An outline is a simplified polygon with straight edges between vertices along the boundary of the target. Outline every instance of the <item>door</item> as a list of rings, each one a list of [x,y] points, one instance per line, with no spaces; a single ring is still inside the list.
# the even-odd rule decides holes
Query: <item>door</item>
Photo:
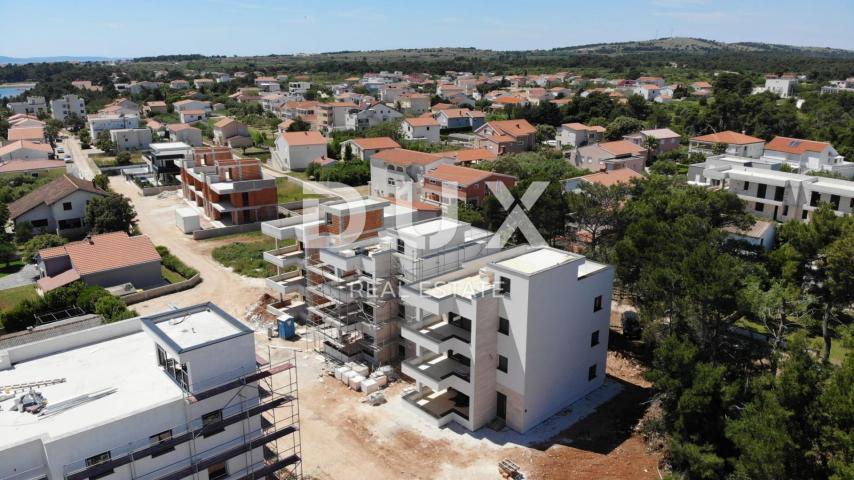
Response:
[[[496,416],[502,420],[506,420],[506,414],[507,400],[506,395],[500,392],[497,392],[497,411]]]

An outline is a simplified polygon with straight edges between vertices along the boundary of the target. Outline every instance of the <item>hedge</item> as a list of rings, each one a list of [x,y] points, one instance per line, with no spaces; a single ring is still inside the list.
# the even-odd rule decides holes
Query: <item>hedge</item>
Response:
[[[156,249],[160,255],[162,260],[162,265],[166,268],[182,276],[183,278],[188,279],[198,274],[197,270],[188,266],[177,257],[170,252],[166,246],[156,246]]]

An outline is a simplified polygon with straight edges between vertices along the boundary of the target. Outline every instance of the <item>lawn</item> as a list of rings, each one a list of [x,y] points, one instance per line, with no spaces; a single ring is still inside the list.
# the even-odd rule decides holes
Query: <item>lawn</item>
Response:
[[[831,345],[830,360],[832,364],[840,365],[844,357],[851,349],[843,345],[843,340],[839,338],[835,338]],[[763,324],[749,320],[743,317],[735,322],[737,326],[763,334],[767,334],[767,330]],[[823,347],[823,339],[819,336],[810,336],[809,340],[815,347],[819,352]]]
[[[278,197],[278,204],[286,203],[300,200],[324,198],[324,195],[316,194],[303,194],[303,186],[297,182],[291,181],[284,177],[276,178]]]
[[[275,239],[263,235],[258,232],[260,238],[258,240],[240,241],[218,247],[212,251],[213,258],[224,266],[232,268],[234,272],[244,276],[256,278],[264,278],[276,274],[276,268],[263,260],[263,252],[275,249]],[[280,242],[280,248],[292,244],[293,240]],[[240,234],[245,240],[246,234]]]
[[[181,275],[174,271],[170,270],[163,266],[161,266],[161,272],[162,276],[169,284],[173,284],[181,282],[185,280]]]
[[[35,284],[32,284],[8,289],[0,290],[0,311],[10,310],[25,300],[38,298],[38,293],[37,295]]]
[[[5,265],[0,266],[0,278],[4,277],[10,274],[18,272],[25,265],[21,258],[16,260],[12,261],[7,265],[3,264]]]
[[[253,147],[247,147],[245,150],[241,148],[239,149],[234,149],[232,150],[240,156],[256,158],[262,162],[265,163],[270,159],[271,155],[270,151],[268,149]]]

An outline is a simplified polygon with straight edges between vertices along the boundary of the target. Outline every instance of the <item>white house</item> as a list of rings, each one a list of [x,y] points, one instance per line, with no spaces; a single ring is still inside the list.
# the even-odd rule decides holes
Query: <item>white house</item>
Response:
[[[272,155],[271,159],[276,166],[283,170],[288,170],[303,171],[308,167],[309,163],[318,158],[326,156],[327,152],[327,139],[317,131],[309,131],[307,132],[287,132],[280,134],[276,140],[276,148],[272,151]]]
[[[198,110],[211,111],[211,103],[207,101],[194,100],[190,99],[187,99],[179,101],[173,103],[174,110],[177,112],[188,110]]]
[[[765,145],[765,150],[762,158],[767,160],[783,162],[800,174],[815,171],[837,173],[848,178],[854,177],[854,163],[844,161],[844,157],[840,155],[830,143],[777,136]]]
[[[133,129],[118,129],[110,131],[111,141],[115,144],[117,151],[140,150],[148,148],[152,141],[152,133],[150,129],[146,128],[137,128]]]
[[[178,112],[179,116],[180,122],[188,124],[204,120],[207,118],[208,111],[200,109],[185,109]]]
[[[762,156],[765,144],[764,140],[741,133],[729,131],[715,133],[691,138],[689,142],[689,153],[701,153],[705,155],[712,155],[723,154],[754,158],[758,158]],[[719,145],[723,151],[717,151]]]
[[[292,82],[289,82],[288,87],[288,92],[291,94],[301,95],[305,95],[311,88],[311,83],[306,81],[296,81]]]
[[[68,175],[64,175],[22,197],[9,205],[10,220],[16,225],[28,223],[32,226],[34,231],[44,233],[54,233],[65,236],[77,236],[85,231],[84,221],[86,204],[94,197],[108,195],[95,186],[92,182]]]
[[[345,120],[345,130],[359,130],[369,128],[387,122],[393,121],[397,119],[403,118],[403,114],[391,108],[384,104],[377,102],[363,109],[354,108],[348,110]]]
[[[42,113],[47,114],[48,112],[48,106],[44,96],[28,96],[24,102],[8,102],[7,107],[15,114],[24,114],[37,116]]]
[[[562,124],[558,129],[556,135],[557,146],[561,148],[565,146],[577,148],[592,143],[598,143],[603,139],[606,128],[599,126],[588,126],[583,123],[572,123]]]
[[[17,160],[48,160],[53,153],[53,150],[50,145],[42,143],[37,143],[24,140],[19,140],[8,144],[0,148],[0,161]]]
[[[431,117],[406,118],[401,124],[400,130],[403,136],[408,140],[423,140],[432,143],[438,143],[440,140],[440,131],[441,127],[439,122],[435,119]]]
[[[0,382],[4,385],[29,384],[1,398],[0,429],[16,433],[0,436],[0,479],[175,478],[262,478],[274,470],[286,474],[301,462],[298,448],[296,407],[295,368],[293,361],[257,362],[253,331],[212,303],[201,304],[99,326],[86,325],[77,331],[0,350]],[[276,414],[262,420],[262,415],[275,409]],[[20,408],[22,396],[28,409]]]
[[[766,78],[764,90],[778,95],[783,98],[787,98],[792,95],[794,88],[798,83],[797,78],[783,77],[777,78],[776,76],[771,78]]]
[[[62,121],[64,121],[68,115],[73,113],[82,118],[86,115],[85,103],[83,99],[73,94],[69,94],[50,102],[52,118]]]
[[[413,201],[420,199],[421,195],[421,183],[426,172],[444,163],[453,164],[455,160],[453,156],[449,155],[427,153],[398,148],[383,150],[370,156],[371,172],[371,195]]]
[[[109,131],[119,129],[135,129],[139,127],[139,115],[111,114],[90,114],[88,117],[88,127],[92,141],[95,142],[98,136],[101,131]]]

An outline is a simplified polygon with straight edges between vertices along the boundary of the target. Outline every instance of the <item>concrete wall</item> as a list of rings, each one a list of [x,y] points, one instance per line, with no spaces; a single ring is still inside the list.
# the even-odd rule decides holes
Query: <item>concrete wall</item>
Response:
[[[81,276],[81,279],[88,284],[99,285],[106,288],[126,283],[132,283],[135,288],[146,288],[163,284],[164,281],[162,277],[160,268],[161,264],[159,260],[142,264],[101,272],[94,273]]]

